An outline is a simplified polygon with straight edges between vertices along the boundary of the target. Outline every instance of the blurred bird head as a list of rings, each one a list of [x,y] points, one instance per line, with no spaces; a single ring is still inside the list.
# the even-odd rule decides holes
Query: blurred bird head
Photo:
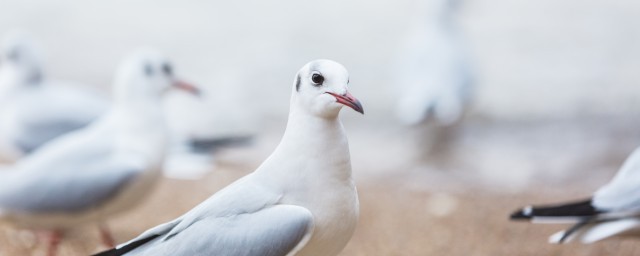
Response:
[[[26,32],[20,31],[11,31],[4,36],[0,51],[0,70],[4,76],[15,76],[12,78],[20,82],[16,84],[25,85],[31,85],[38,84],[42,79],[43,72],[42,63],[41,50],[30,36]]]
[[[117,72],[114,91],[115,101],[128,101],[132,102],[150,100],[156,101],[161,99],[161,96],[170,89],[178,89],[183,90],[198,96],[200,92],[198,88],[179,79],[175,76],[172,64],[164,55],[154,50],[147,49],[136,52],[126,59]]]
[[[328,60],[316,60],[308,63],[300,69],[296,76],[294,84],[294,90],[292,98],[292,105],[297,105],[296,107],[307,111],[315,115],[325,117],[336,117],[343,106],[347,106],[358,112],[365,114],[363,108],[360,102],[348,92],[349,76],[348,72],[344,66],[334,61]]]

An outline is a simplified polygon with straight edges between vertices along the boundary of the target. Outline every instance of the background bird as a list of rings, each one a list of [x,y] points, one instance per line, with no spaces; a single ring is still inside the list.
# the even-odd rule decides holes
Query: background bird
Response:
[[[347,91],[349,76],[346,69],[338,63],[327,60],[316,60],[307,64],[297,73],[291,97],[289,118],[286,130],[280,143],[271,156],[260,165],[257,170],[223,189],[179,218],[146,231],[138,237],[112,250],[97,255],[300,255],[336,255],[342,250],[354,232],[359,212],[357,192],[351,174],[350,155],[346,136],[338,116],[340,109],[345,105],[361,113],[363,109],[359,101]]]
[[[394,69],[395,85],[400,87],[395,109],[396,116],[401,123],[412,128],[413,136],[413,142],[417,158],[424,159],[431,165],[439,165],[447,160],[451,153],[452,146],[462,119],[470,104],[472,95],[473,75],[464,39],[457,25],[455,14],[460,4],[458,0],[416,0],[414,4],[415,17],[410,24],[400,48]]]
[[[456,24],[454,14],[459,4],[459,0],[425,0],[417,2],[416,10],[418,14],[410,26],[406,38],[401,47],[396,68],[396,84],[404,89],[398,91],[402,93],[399,98],[396,110],[397,117],[404,123],[408,125],[415,125],[431,119],[438,124],[446,126],[454,123],[461,118],[469,102],[471,95],[472,73],[463,38]]]
[[[611,181],[596,191],[591,198],[568,203],[561,203],[556,205],[535,207],[529,206],[515,212],[511,216],[511,220],[526,220],[535,223],[566,223],[575,224],[568,229],[557,233],[548,238],[550,243],[563,243],[578,240],[584,243],[592,243],[615,235],[632,234],[638,234],[640,230],[640,148],[637,148],[628,158],[622,167]]]
[[[49,255],[54,255],[63,230],[84,224],[99,223],[104,244],[112,246],[113,240],[102,224],[108,217],[137,205],[153,186],[157,178],[164,159],[167,142],[167,131],[160,98],[170,88],[180,88],[196,93],[196,88],[175,78],[171,64],[163,55],[152,50],[143,50],[129,57],[118,70],[114,87],[114,102],[107,114],[87,127],[57,139],[31,155],[16,163],[11,169],[0,172],[0,220],[24,228],[48,231]]]
[[[40,48],[26,32],[14,31],[5,36],[1,47],[0,58],[0,155],[9,160],[14,160],[23,155],[28,154],[55,138],[71,131],[84,127],[106,112],[109,102],[97,92],[82,86],[54,80],[47,77]]]

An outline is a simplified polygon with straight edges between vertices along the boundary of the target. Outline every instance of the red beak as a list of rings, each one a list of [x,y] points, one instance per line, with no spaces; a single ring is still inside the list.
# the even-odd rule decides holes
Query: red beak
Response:
[[[347,92],[343,95],[339,95],[335,93],[330,92],[326,92],[329,94],[335,97],[337,101],[337,102],[349,107],[362,114],[364,114],[364,111],[362,106],[359,100],[357,99],[348,92]]]
[[[183,90],[194,95],[199,96],[201,93],[200,89],[193,85],[179,80],[175,80],[173,84],[173,87],[177,89]]]

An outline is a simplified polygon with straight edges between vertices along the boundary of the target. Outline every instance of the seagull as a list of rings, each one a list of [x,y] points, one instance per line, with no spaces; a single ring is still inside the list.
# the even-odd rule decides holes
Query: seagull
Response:
[[[343,249],[354,232],[359,212],[359,204],[355,185],[352,178],[349,149],[346,135],[338,116],[343,105],[364,114],[361,103],[347,91],[349,76],[346,69],[339,63],[329,60],[315,60],[302,67],[296,76],[292,91],[288,123],[283,138],[273,153],[252,173],[229,185],[177,219],[148,230],[136,238],[113,249],[96,255],[258,255],[265,256],[288,255],[336,255]]]
[[[0,52],[0,153],[9,160],[15,160],[20,157],[29,154],[46,143],[64,134],[84,127],[97,119],[107,111],[109,104],[108,100],[97,92],[68,83],[47,79],[42,63],[41,51],[28,34],[20,31],[14,31],[5,35]]]
[[[410,125],[416,125],[432,120],[436,123],[443,126],[450,126],[460,120],[470,100],[472,84],[472,74],[469,62],[461,36],[454,21],[453,13],[456,8],[458,0],[418,0],[418,19],[410,29],[406,39],[402,46],[397,58],[396,80],[398,85],[404,88],[398,99],[396,109],[396,115],[403,124]]]
[[[565,223],[574,224],[569,229],[556,233],[549,238],[549,243],[564,243],[577,240],[583,243],[593,243],[617,235],[632,234],[640,231],[640,148],[637,148],[627,159],[621,168],[611,181],[596,191],[591,198],[571,202],[539,207],[528,206],[513,213],[510,218],[514,220],[523,220],[535,223]]]
[[[114,87],[114,102],[107,114],[85,128],[56,139],[31,155],[20,160],[11,169],[0,172],[0,222],[6,222],[22,228],[37,230],[45,230],[49,245],[48,254],[54,255],[64,230],[83,224],[98,223],[103,241],[108,246],[113,247],[113,239],[103,223],[106,218],[135,206],[150,190],[159,176],[167,145],[167,131],[161,104],[161,97],[169,88],[178,88],[197,93],[196,88],[175,78],[169,61],[161,54],[152,50],[141,50],[125,60],[118,71]]]

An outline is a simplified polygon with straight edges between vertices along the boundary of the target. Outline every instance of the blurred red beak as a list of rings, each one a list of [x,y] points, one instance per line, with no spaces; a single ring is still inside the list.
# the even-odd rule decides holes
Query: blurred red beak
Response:
[[[173,82],[173,87],[177,89],[183,90],[196,96],[199,96],[201,93],[200,89],[199,89],[191,84],[178,80],[177,80]]]
[[[364,114],[364,111],[362,106],[359,100],[358,100],[354,97],[348,92],[347,91],[344,95],[340,95],[330,92],[326,92],[329,94],[335,97],[337,101],[337,102],[349,107],[362,114]]]

